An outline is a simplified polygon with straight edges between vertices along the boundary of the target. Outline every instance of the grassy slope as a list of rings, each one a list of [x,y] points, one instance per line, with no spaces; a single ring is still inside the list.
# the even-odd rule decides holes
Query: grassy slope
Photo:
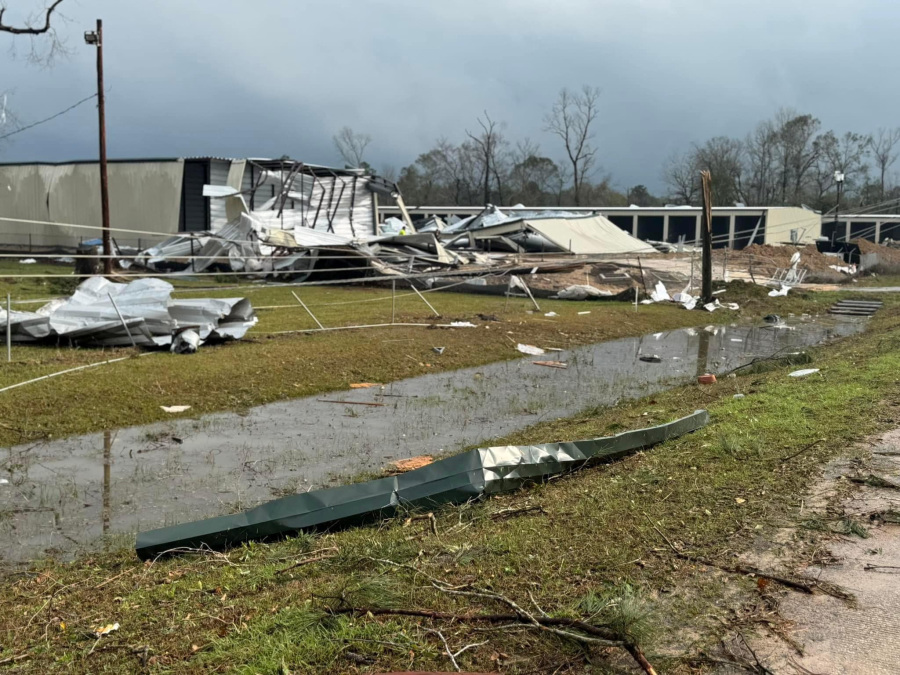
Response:
[[[530,303],[517,299],[507,304],[503,298],[452,293],[431,293],[430,301],[446,320],[465,319],[480,325],[477,329],[433,330],[409,326],[314,334],[266,335],[273,332],[315,328],[312,319],[298,306],[289,289],[268,287],[206,291],[178,290],[179,297],[247,295],[259,309],[260,324],[241,342],[203,348],[197,355],[179,356],[161,352],[33,384],[0,395],[0,444],[13,444],[169,419],[161,405],[192,405],[189,416],[225,410],[237,410],[269,402],[345,388],[354,381],[387,382],[426,373],[477,365],[521,356],[515,349],[516,342],[561,348],[711,322],[745,321],[772,312],[823,312],[837,294],[799,294],[771,300],[761,288],[733,283],[722,299],[738,301],[743,307],[739,313],[723,311],[712,316],[671,305],[634,308],[624,303],[582,303],[541,300],[542,311],[560,314],[552,319],[529,311]],[[297,291],[326,327],[391,322],[391,293],[385,289],[315,287]],[[14,345],[14,363],[0,367],[0,387],[85,364],[135,354],[129,349],[78,349]],[[398,291],[396,321],[430,324],[435,318],[417,296]],[[15,298],[48,297],[60,290],[54,285],[27,279],[12,285]],[[478,313],[497,315],[501,322],[483,322]],[[431,351],[435,346],[448,347],[440,358]]]
[[[712,425],[700,432],[626,459],[482,503],[437,512],[437,536],[425,521],[396,521],[314,537],[306,535],[273,544],[253,544],[222,555],[189,556],[142,566],[129,551],[64,564],[52,563],[6,583],[0,598],[0,658],[25,655],[18,668],[35,672],[140,672],[143,649],[152,672],[236,671],[250,673],[372,672],[404,668],[450,669],[440,638],[425,628],[440,630],[453,648],[488,641],[458,657],[463,669],[514,672],[584,672],[584,652],[553,636],[507,631],[477,632],[467,625],[384,617],[321,617],[322,608],[341,604],[464,611],[498,611],[490,601],[451,597],[430,589],[424,577],[374,560],[413,565],[454,584],[474,583],[501,593],[532,609],[535,603],[551,614],[574,615],[587,595],[644,603],[659,638],[644,645],[660,672],[679,672],[685,666],[674,656],[689,650],[694,639],[715,635],[732,617],[730,609],[755,592],[747,580],[717,576],[673,558],[659,532],[696,554],[724,559],[749,548],[795,517],[811,474],[859,437],[896,423],[900,358],[900,313],[894,304],[878,317],[867,334],[818,351],[816,365],[823,375],[797,380],[780,370],[725,380],[715,387],[688,386],[646,399],[543,424],[499,440],[514,443],[583,438],[664,422],[705,406],[712,414]],[[306,552],[323,549],[335,557],[278,574]],[[122,629],[98,643],[86,635],[93,626],[117,620]],[[496,518],[499,511],[533,506],[544,508],[509,519]],[[827,440],[789,461],[782,460],[819,439]],[[609,608],[594,620],[616,618]]]

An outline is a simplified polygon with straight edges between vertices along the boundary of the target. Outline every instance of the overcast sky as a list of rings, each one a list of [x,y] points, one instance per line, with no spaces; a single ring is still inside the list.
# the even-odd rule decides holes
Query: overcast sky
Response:
[[[506,124],[509,138],[532,137],[549,157],[562,158],[562,148],[541,126],[560,88],[590,84],[603,89],[596,139],[603,168],[620,188],[642,183],[661,191],[660,166],[670,153],[717,134],[741,135],[784,105],[817,115],[828,129],[870,132],[881,126],[900,126],[900,93],[894,81],[900,55],[896,36],[900,10],[897,0],[350,0],[152,0],[65,0],[61,7],[69,22],[59,26],[74,53],[50,69],[39,69],[0,50],[0,90],[9,92],[7,105],[26,124],[50,115],[95,91],[94,51],[80,37],[98,17],[104,20],[109,155],[113,157],[214,156],[292,157],[319,164],[339,163],[331,137],[344,124],[374,137],[367,158],[377,168],[408,165],[443,135],[458,143],[483,109]],[[0,161],[91,159],[97,156],[96,107],[87,103],[67,115],[19,135],[0,148]],[[34,0],[6,0],[8,23],[40,5]],[[12,40],[0,33],[0,48]]]

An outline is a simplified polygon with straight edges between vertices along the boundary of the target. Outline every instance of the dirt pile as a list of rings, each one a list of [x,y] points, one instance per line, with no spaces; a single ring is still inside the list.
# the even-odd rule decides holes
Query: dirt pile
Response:
[[[838,264],[842,264],[840,260],[820,253],[814,244],[810,244],[803,247],[762,245],[754,244],[738,252],[729,252],[729,259],[733,256],[737,259],[747,260],[748,265],[751,259],[755,268],[760,267],[767,271],[790,266],[792,256],[799,251],[801,255],[800,267],[807,269],[810,273],[831,275],[837,273],[829,266]]]
[[[876,253],[879,257],[879,264],[892,266],[896,265],[900,266],[900,249],[897,249],[877,244],[865,239],[855,239],[850,243],[858,245],[862,254],[867,254]]]

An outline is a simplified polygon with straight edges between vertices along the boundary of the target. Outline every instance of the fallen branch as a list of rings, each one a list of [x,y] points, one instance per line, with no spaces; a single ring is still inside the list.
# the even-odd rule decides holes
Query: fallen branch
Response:
[[[878,475],[870,474],[867,476],[849,476],[848,480],[854,483],[866,485],[870,487],[881,488],[896,489],[900,490],[900,484]]]
[[[461,587],[451,585],[414,566],[381,559],[368,558],[372,561],[412,571],[427,578],[435,589],[446,594],[488,599],[508,606],[514,613],[496,614],[453,614],[423,610],[413,610],[378,608],[346,608],[331,610],[337,613],[365,613],[410,616],[461,622],[486,622],[529,627],[582,643],[605,647],[617,647],[625,649],[648,675],[658,675],[638,646],[609,628],[595,626],[582,620],[532,615],[512,600],[495,592],[469,586]]]
[[[386,404],[382,403],[372,402],[350,401],[342,400],[333,400],[317,399],[318,402],[333,403],[337,404],[358,405],[374,407],[385,407]]]
[[[863,569],[866,571],[895,570],[900,570],[900,566],[880,565],[866,564]],[[889,573],[894,573],[893,571]]]
[[[515,509],[513,508],[501,510],[490,514],[489,518],[493,520],[499,520],[511,518],[533,512],[539,512],[542,514],[546,515],[546,512],[541,505]]]
[[[436,518],[433,513],[429,512],[428,514],[410,517],[404,522],[403,527],[408,527],[412,522],[424,520],[428,520],[430,523],[430,527],[432,532],[435,536],[439,536],[437,528],[437,523]]]
[[[674,545],[657,526],[650,521],[652,526],[665,541],[676,557],[697,564],[719,569],[727,573],[751,576],[766,579],[803,593],[812,594],[817,590],[833,597],[847,601],[852,601],[856,598],[850,593],[830,584],[825,584],[819,581],[796,578],[791,578],[769,573],[747,565],[728,565],[689,555],[678,550]]]
[[[329,547],[329,548],[317,550],[310,553],[312,557],[306,558],[294,564],[282,569],[275,571],[276,575],[282,574],[299,567],[316,562],[332,558],[336,555],[339,550],[337,547]]]
[[[19,661],[30,658],[32,656],[29,654],[21,654],[14,656],[8,657],[0,660],[0,665],[7,665]]]
[[[787,462],[797,457],[818,445],[826,441],[828,439],[819,439],[806,446],[799,451],[780,460],[782,462]]]

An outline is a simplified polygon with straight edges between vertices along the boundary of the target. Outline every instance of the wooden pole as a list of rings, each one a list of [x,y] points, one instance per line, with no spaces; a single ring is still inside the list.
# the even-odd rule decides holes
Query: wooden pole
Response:
[[[104,273],[107,277],[111,275],[113,263],[112,255],[108,184],[106,136],[104,79],[103,70],[103,44],[102,21],[97,19],[97,73],[99,140],[101,192],[102,238],[104,260],[103,265]]]
[[[703,241],[702,254],[702,286],[701,295],[702,303],[708,303],[713,301],[712,288],[712,262],[711,207],[711,173],[704,169],[701,173],[702,193],[702,213],[701,232]]]

